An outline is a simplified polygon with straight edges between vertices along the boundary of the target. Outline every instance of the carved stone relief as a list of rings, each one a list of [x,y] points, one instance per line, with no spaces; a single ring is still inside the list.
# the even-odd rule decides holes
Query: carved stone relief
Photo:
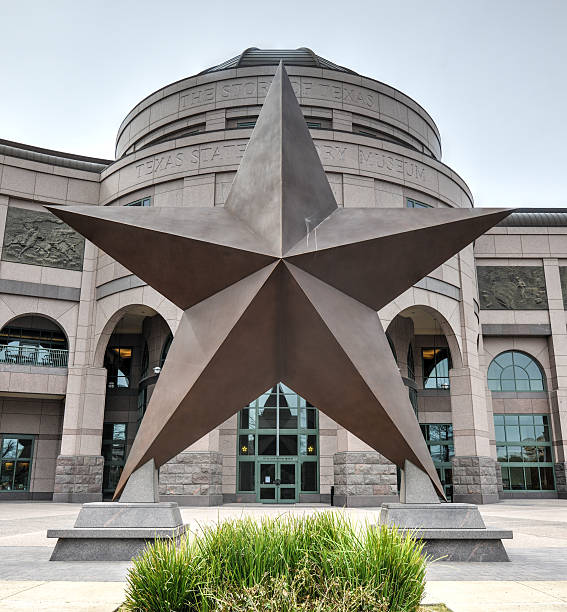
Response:
[[[84,247],[84,238],[78,234],[64,223],[49,213],[14,207],[9,207],[7,217],[2,253],[2,260],[6,261],[73,270],[82,270]]]
[[[477,273],[481,309],[490,310],[544,310],[548,308],[546,288],[543,268],[534,266],[478,266]]]

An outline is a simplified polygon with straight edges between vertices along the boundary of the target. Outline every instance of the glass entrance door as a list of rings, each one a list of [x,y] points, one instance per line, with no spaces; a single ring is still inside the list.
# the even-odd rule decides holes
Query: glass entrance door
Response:
[[[295,461],[280,461],[276,460],[271,462],[263,461],[259,461],[257,472],[259,476],[259,482],[257,487],[258,495],[258,501],[265,503],[296,503],[298,499],[297,464]]]

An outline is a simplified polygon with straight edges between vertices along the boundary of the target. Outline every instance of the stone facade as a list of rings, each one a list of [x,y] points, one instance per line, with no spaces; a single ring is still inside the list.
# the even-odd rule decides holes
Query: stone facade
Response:
[[[497,468],[496,463],[491,457],[484,457],[473,456],[469,457],[455,457],[452,462],[453,466],[453,485],[454,489],[453,502],[461,502],[481,504],[497,502],[499,498],[498,491],[498,483],[496,471]]]
[[[334,455],[334,505],[344,507],[371,506],[378,506],[384,502],[393,502],[398,501],[397,475],[395,466],[377,452],[339,452]]]
[[[154,207],[223,206],[276,66],[258,61],[262,51],[246,51],[238,62],[256,53],[253,64],[220,68],[178,81],[147,97],[130,111],[117,131],[116,160],[99,160],[0,141],[0,232],[3,248],[0,263],[0,327],[16,327],[32,317],[37,330],[42,319],[59,328],[65,338],[64,361],[56,368],[49,359],[36,360],[26,352],[13,359],[0,347],[0,435],[34,437],[34,454],[27,489],[16,491],[3,482],[0,499],[55,499],[61,501],[89,501],[102,498],[103,455],[119,464],[128,451],[160,373],[168,337],[175,332],[183,312],[129,271],[45,212],[43,205],[123,206],[144,201]],[[486,503],[498,499],[502,479],[497,460],[493,414],[548,416],[557,489],[528,495],[564,496],[567,453],[567,219],[555,211],[551,225],[545,225],[545,210],[533,216],[522,212],[522,223],[495,227],[377,313],[391,338],[400,372],[421,424],[452,426],[454,459],[438,439],[428,441],[443,471],[453,470],[455,500]],[[440,132],[427,112],[401,92],[379,82],[329,64],[319,65],[310,53],[297,65],[285,63],[339,207],[472,207],[472,195],[464,180],[441,162]],[[332,486],[339,505],[374,504],[397,497],[396,468],[321,412],[319,422],[319,492],[305,496],[305,500],[328,502]],[[184,503],[209,504],[237,500],[237,420],[234,416],[161,468],[161,495]],[[525,392],[494,392],[487,390],[487,370],[493,358],[510,349],[531,355],[544,372],[545,390]],[[423,353],[450,352],[451,365],[426,366]],[[108,352],[123,351],[123,369],[108,376]],[[102,441],[111,425],[125,425],[124,439]]]
[[[221,453],[213,452],[185,451],[160,468],[159,474],[160,492],[161,499],[165,501],[176,501],[183,505],[205,506],[222,504],[223,500],[222,491],[222,479],[223,457]]]
[[[104,462],[103,457],[98,455],[92,456],[87,455],[77,456],[64,456],[60,455],[57,459],[53,500],[59,502],[73,502],[102,501],[102,481]]]

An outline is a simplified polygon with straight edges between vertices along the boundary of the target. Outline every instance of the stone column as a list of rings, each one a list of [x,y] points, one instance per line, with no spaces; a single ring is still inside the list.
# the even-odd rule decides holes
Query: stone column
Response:
[[[348,507],[380,506],[383,502],[395,502],[399,500],[397,485],[397,473],[396,466],[352,434],[343,428],[339,428],[337,432],[337,452],[333,455],[334,473],[334,505]]]
[[[92,243],[86,241],[83,268],[77,330],[74,346],[70,348],[67,387],[60,456],[57,458],[53,501],[62,502],[81,502],[100,501],[102,497],[103,458],[101,454],[102,431],[103,427],[107,373],[105,368],[92,366],[92,344],[94,337],[95,276],[97,250]]]
[[[173,458],[161,467],[159,473],[159,488],[161,501],[175,501],[181,505],[192,506],[209,506],[222,505],[223,501],[222,486],[223,456],[219,449],[219,430],[215,429],[184,451]]]
[[[567,334],[566,321],[558,260],[546,257],[543,261],[546,285],[551,333],[549,344],[549,350],[551,373],[551,379],[547,381],[550,403],[553,447],[555,466],[556,486],[558,497],[567,499],[567,352]]]
[[[453,461],[453,501],[480,504],[498,502],[498,492],[495,457],[491,454],[489,442],[491,428],[488,419],[488,408],[486,400],[486,384],[483,374],[480,370],[477,340],[480,333],[480,324],[474,309],[474,301],[477,297],[476,278],[472,245],[458,255],[461,286],[461,299],[460,303],[462,364],[454,363],[458,360],[453,357],[454,368],[450,371],[450,385],[451,405],[455,450]]]

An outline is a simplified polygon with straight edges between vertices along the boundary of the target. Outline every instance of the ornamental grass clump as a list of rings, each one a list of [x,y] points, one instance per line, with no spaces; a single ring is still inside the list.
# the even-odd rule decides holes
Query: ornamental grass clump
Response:
[[[126,609],[131,611],[158,612],[186,611],[221,612],[332,612],[412,612],[417,610],[424,593],[426,561],[422,555],[422,547],[409,536],[383,526],[358,528],[340,513],[327,512],[303,517],[284,516],[258,521],[246,519],[226,521],[207,528],[176,545],[169,541],[158,541],[147,546],[144,552],[134,560],[128,576]]]

